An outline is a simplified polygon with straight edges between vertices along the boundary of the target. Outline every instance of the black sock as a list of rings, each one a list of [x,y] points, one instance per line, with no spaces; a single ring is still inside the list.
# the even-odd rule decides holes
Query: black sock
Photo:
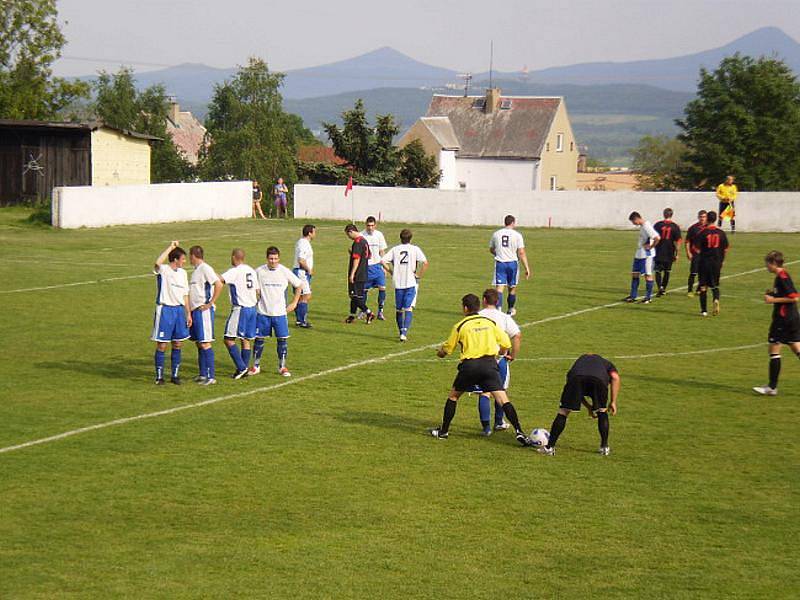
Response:
[[[719,287],[716,287],[712,288],[712,295],[714,300],[719,300],[720,298],[720,292]]]
[[[662,272],[660,271],[656,271],[655,274],[655,278],[656,284],[659,289],[660,290],[662,286]]]
[[[667,287],[669,282],[670,276],[670,271],[666,271],[663,276],[662,285],[663,283],[662,289],[666,290]]]
[[[701,291],[699,296],[700,300],[700,304],[701,310],[703,313],[707,312],[707,292],[705,291]]]
[[[350,315],[353,316],[356,314],[357,309],[357,305],[355,299],[351,299],[350,306]]]
[[[597,414],[598,426],[598,430],[600,435],[601,441],[601,447],[608,447],[609,425],[609,418],[607,412],[600,412]]]
[[[565,427],[567,421],[567,417],[559,412],[555,418],[551,426],[549,441],[546,447],[554,447],[559,437],[563,431]]]
[[[518,416],[514,406],[511,402],[507,402],[506,404],[502,405],[506,417],[518,433],[522,431]]]
[[[769,387],[773,389],[777,389],[778,381],[779,376],[781,368],[781,354],[770,354],[769,371]]]
[[[444,408],[443,417],[442,423],[440,428],[440,432],[445,434],[448,432],[450,424],[456,413],[457,402],[453,400],[448,399],[445,404]]]
[[[692,274],[689,275],[688,280],[688,291],[690,294],[693,290],[696,275],[692,273]]]

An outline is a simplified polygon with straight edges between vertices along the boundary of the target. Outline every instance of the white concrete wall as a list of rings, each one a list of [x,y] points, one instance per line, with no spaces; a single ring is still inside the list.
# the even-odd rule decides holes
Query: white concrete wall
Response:
[[[438,164],[441,171],[441,176],[439,188],[449,190],[459,189],[457,174],[456,159],[455,151],[451,150],[439,150]]]
[[[344,197],[344,186],[296,185],[295,190],[295,217],[300,218],[319,218],[349,220],[352,214],[358,223],[370,214],[380,215],[383,220],[398,222],[467,225],[500,225],[505,214],[514,214],[522,227],[599,228],[629,228],[628,216],[634,209],[653,222],[661,218],[663,208],[670,207],[675,211],[674,220],[685,227],[694,222],[698,209],[717,210],[717,201],[713,193],[679,192],[664,193],[652,192],[594,192],[582,191],[540,192],[484,191],[393,188],[353,187],[352,199]],[[800,232],[800,193],[773,193],[743,192],[737,201],[737,231]]]
[[[456,181],[466,183],[466,190],[501,190],[530,191],[535,189],[536,183],[536,166],[539,161],[482,159],[456,158]]]
[[[63,228],[94,227],[125,224],[139,224],[218,219],[232,219],[250,216],[252,203],[252,184],[248,181],[231,182],[190,183],[94,187],[90,186],[58,187],[53,190],[52,211],[52,226]]]

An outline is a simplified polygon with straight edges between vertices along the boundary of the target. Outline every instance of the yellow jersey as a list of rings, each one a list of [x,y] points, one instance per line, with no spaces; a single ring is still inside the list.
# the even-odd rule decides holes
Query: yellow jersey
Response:
[[[720,201],[729,203],[735,201],[737,197],[738,191],[737,186],[734,184],[728,185],[723,183],[717,186],[716,193],[717,196]]]
[[[466,317],[457,323],[453,328],[447,340],[442,346],[442,350],[447,354],[451,354],[455,349],[457,344],[461,346],[460,360],[479,358],[487,356],[497,356],[501,348],[507,349],[511,347],[510,337],[490,319],[477,314],[473,314]]]

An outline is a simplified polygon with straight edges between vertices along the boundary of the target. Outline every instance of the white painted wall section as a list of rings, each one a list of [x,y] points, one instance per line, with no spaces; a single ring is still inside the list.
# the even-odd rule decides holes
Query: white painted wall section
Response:
[[[539,161],[531,160],[508,160],[456,158],[457,176],[459,182],[465,182],[467,190],[501,190],[530,191],[535,189],[536,179],[536,165]]]
[[[684,227],[695,222],[698,209],[717,210],[717,201],[713,192],[592,192],[588,191],[534,192],[384,188],[354,186],[352,200],[344,197],[344,186],[296,185],[295,190],[295,217],[300,218],[350,220],[351,214],[358,223],[371,214],[381,214],[383,220],[398,222],[464,225],[501,225],[505,214],[514,214],[522,227],[597,228],[627,229],[631,227],[627,217],[634,209],[652,222],[662,219],[663,208],[670,207],[675,211],[674,220]],[[737,203],[737,232],[800,232],[800,192],[741,192]]]
[[[439,189],[455,190],[459,188],[457,173],[456,158],[455,151],[451,150],[440,150],[438,163],[441,172],[441,176],[439,185]]]
[[[111,225],[161,223],[200,220],[244,218],[251,215],[252,184],[248,181],[230,182],[191,183],[94,187],[90,186],[58,187],[53,190],[52,211],[52,226],[63,228],[98,227]]]

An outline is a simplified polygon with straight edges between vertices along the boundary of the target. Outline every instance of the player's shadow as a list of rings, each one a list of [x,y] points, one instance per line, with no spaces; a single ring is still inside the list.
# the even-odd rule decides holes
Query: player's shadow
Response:
[[[45,369],[66,371],[118,380],[141,381],[150,378],[153,374],[153,367],[152,360],[127,358],[118,360],[104,361],[93,361],[74,359],[59,361],[40,362],[35,364],[36,367]],[[166,366],[169,367],[169,359]]]
[[[343,414],[336,414],[332,415],[333,418],[344,423],[359,425],[367,427],[394,430],[400,430],[416,434],[424,432],[433,425],[431,419],[424,420],[422,419],[388,413],[361,411],[357,411]]]

